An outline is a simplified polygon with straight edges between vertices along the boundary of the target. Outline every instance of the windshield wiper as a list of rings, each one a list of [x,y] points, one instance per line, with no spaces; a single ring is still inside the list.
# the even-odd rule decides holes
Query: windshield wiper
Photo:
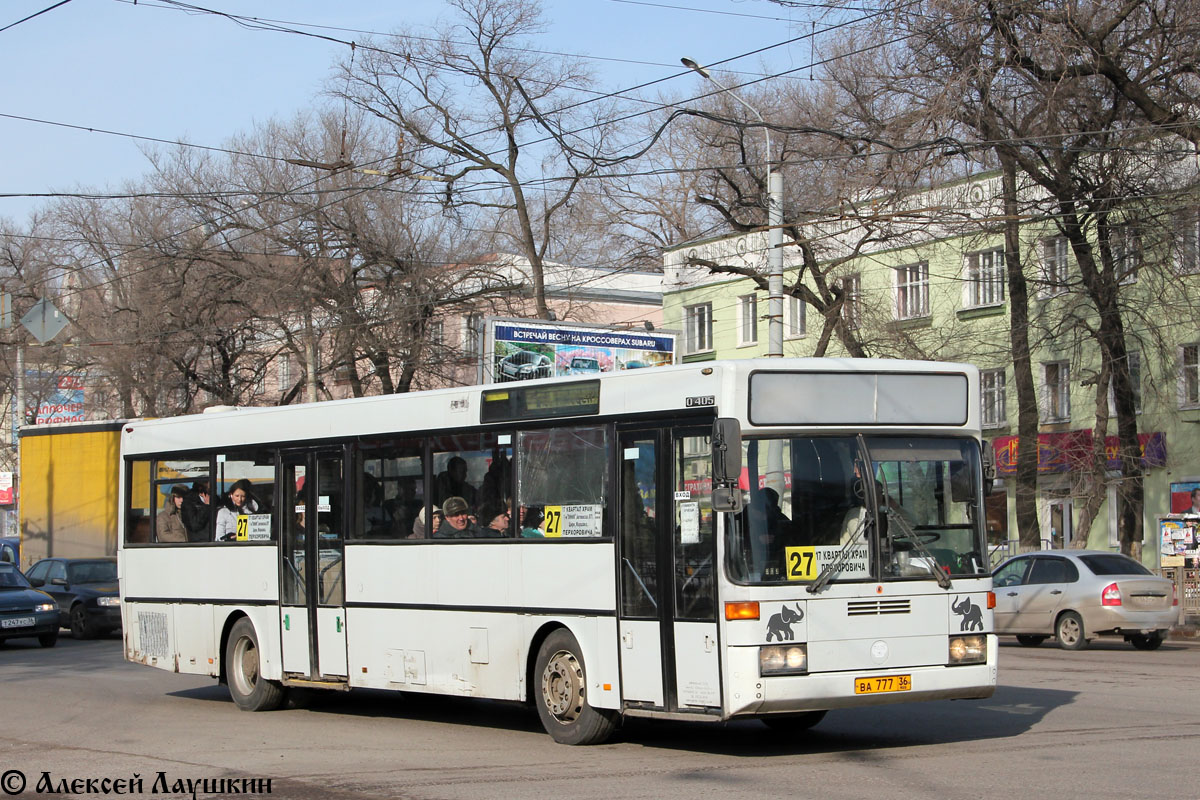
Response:
[[[854,533],[841,548],[835,556],[821,571],[813,582],[805,587],[810,594],[816,594],[826,589],[834,574],[839,571],[847,560],[852,546],[859,540],[866,528],[869,514],[864,513]]]
[[[890,524],[897,524],[906,540],[910,542],[923,558],[927,559],[931,565],[931,571],[939,586],[944,589],[952,589],[952,583],[948,574],[937,559],[925,545],[919,536],[898,511],[889,507],[885,510]]]

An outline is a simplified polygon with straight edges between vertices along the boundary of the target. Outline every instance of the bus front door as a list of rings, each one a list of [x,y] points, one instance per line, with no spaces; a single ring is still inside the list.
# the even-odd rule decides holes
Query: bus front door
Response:
[[[701,490],[709,461],[707,440],[698,437],[678,437],[668,442],[664,431],[628,431],[621,433],[619,570],[620,610],[618,617],[622,699],[627,707],[718,714],[721,704],[713,567],[715,560],[711,511],[703,512]],[[695,485],[695,491],[675,487]],[[694,458],[688,447],[698,450]],[[690,476],[699,469],[704,475]]]
[[[342,454],[339,450],[284,454],[282,468],[282,486],[283,536],[280,611],[283,670],[287,679],[342,682],[347,680],[346,620],[344,597],[343,553],[347,508]]]

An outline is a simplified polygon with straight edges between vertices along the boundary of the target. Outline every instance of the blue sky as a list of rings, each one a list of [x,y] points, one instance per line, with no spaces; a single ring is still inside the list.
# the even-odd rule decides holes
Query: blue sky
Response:
[[[0,73],[4,76],[0,113],[214,146],[270,117],[287,117],[311,104],[347,47],[308,37],[246,29],[215,15],[186,13],[149,0],[74,0],[0,33]],[[681,72],[679,57],[687,55],[705,65],[779,42],[809,30],[809,12],[782,8],[765,0],[543,0],[549,29],[538,44],[543,49],[589,56],[600,87],[611,91]],[[137,142],[125,138],[0,117],[0,194],[119,189],[123,182],[143,175],[149,166]],[[196,6],[265,19],[386,32],[400,25],[424,27],[451,12],[442,0],[210,0],[192,0]],[[728,66],[750,72],[791,69],[808,61],[808,45],[778,48]],[[0,5],[0,28],[55,4],[56,0],[8,0]],[[45,200],[0,197],[0,215],[20,224]],[[697,94],[706,89],[697,75],[686,75],[663,85],[663,90]],[[343,39],[363,38],[359,33],[315,30]]]

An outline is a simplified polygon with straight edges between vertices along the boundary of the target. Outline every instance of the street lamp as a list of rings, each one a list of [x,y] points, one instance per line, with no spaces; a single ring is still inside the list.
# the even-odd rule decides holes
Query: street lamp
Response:
[[[769,128],[761,114],[735,92],[715,79],[708,71],[695,61],[685,57],[680,62],[713,83],[752,112],[762,124],[766,138],[766,172],[768,200],[768,284],[769,296],[768,319],[769,324],[768,357],[783,357],[783,257],[782,202],[783,194],[782,173],[772,170],[770,134]]]

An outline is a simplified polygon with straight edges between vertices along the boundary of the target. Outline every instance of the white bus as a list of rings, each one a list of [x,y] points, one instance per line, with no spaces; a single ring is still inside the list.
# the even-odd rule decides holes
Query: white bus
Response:
[[[576,379],[555,379],[130,422],[123,427],[120,573],[126,658],[144,665],[218,678],[243,710],[271,710],[291,687],[389,689],[531,702],[555,741],[577,744],[603,741],[624,716],[714,721],[755,717],[776,728],[813,726],[830,709],[919,700],[988,697],[995,689],[997,649],[986,550],[977,370],[962,364],[873,360],[774,359],[700,363]],[[216,510],[236,482],[247,498],[226,541],[216,541]],[[180,528],[169,517],[182,504],[189,541],[159,541]]]

